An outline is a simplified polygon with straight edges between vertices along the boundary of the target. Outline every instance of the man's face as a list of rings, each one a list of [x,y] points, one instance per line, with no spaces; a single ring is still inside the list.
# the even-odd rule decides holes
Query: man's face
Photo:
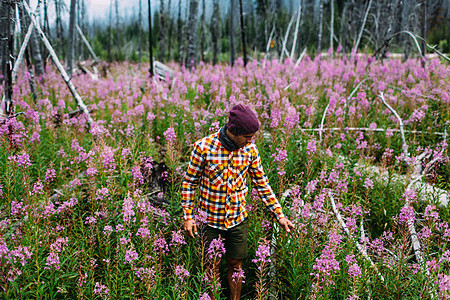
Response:
[[[256,133],[251,133],[253,134],[237,135],[230,134],[230,139],[235,143],[238,148],[241,148],[250,143],[253,141],[253,137],[254,137]]]

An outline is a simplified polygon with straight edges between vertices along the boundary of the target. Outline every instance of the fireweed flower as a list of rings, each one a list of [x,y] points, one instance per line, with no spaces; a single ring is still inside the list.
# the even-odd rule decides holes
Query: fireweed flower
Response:
[[[372,179],[368,178],[366,178],[364,183],[363,186],[365,188],[368,190],[372,189],[373,187],[373,183]]]
[[[108,188],[104,187],[106,188],[98,189],[96,192],[96,200],[102,200],[109,195],[109,191]]]
[[[362,272],[360,268],[357,263],[353,263],[353,264],[349,266],[348,273],[350,277],[355,278],[361,278]]]
[[[243,269],[242,268],[237,271],[238,272],[233,272],[232,277],[233,282],[238,282],[242,280],[242,283],[245,283],[244,278],[245,280],[245,274]]]
[[[134,264],[132,263],[136,260],[138,260],[138,255],[136,251],[134,250],[127,250],[125,256],[125,260],[124,265],[127,261],[127,263]]]
[[[45,179],[46,182],[50,182],[54,180],[56,178],[56,174],[55,169],[51,168],[50,168],[46,170],[46,174]]]
[[[32,164],[30,159],[30,155],[27,153],[25,153],[21,155],[16,155],[8,157],[9,160],[14,162],[20,167],[27,168],[31,166]]]
[[[313,140],[308,141],[307,145],[306,152],[308,155],[312,155],[312,154],[316,153],[317,149],[317,142],[314,138]]]
[[[95,218],[96,217],[90,216],[88,217],[86,217],[85,222],[86,226],[88,224],[96,224],[97,222]]]
[[[222,241],[225,239],[218,237],[220,238],[214,239],[212,240],[207,251],[208,255],[209,258],[212,259],[216,257],[221,258],[222,256],[225,252],[224,242]]]
[[[19,217],[28,215],[27,211],[26,210],[27,206],[23,204],[23,198],[21,203],[14,200],[11,203],[11,215],[14,216]]]
[[[86,169],[86,173],[88,177],[90,177],[94,176],[98,174],[98,172],[97,168],[94,167],[90,167]]]
[[[146,282],[153,281],[155,280],[156,270],[155,272],[155,267],[149,268],[142,268],[142,267],[138,269],[135,269],[135,275],[141,280]]]
[[[423,217],[424,215],[425,220],[429,221],[438,222],[440,221],[439,214],[436,210],[437,210],[436,206],[434,205],[427,205]]]
[[[141,185],[144,184],[144,178],[140,168],[140,166],[133,166],[132,168],[132,172],[133,178],[136,183]]]
[[[122,151],[122,156],[123,158],[127,158],[127,157],[132,155],[132,153],[130,149],[128,148],[123,148]]]
[[[136,236],[141,236],[143,238],[149,238],[151,235],[151,233],[149,229],[143,225],[138,229],[138,230],[136,234]]]
[[[253,263],[268,263],[271,261],[270,256],[270,248],[269,241],[265,240],[261,240],[263,241],[260,241],[256,252],[256,256],[257,258],[252,260]]]
[[[203,293],[201,297],[200,296],[199,300],[211,300],[210,296],[209,295],[206,291],[205,293]]]
[[[158,252],[161,254],[165,254],[169,251],[167,243],[163,236],[159,236],[155,241],[153,247],[154,245],[154,251]]]
[[[439,289],[439,293],[442,298],[443,299],[447,299],[447,298],[443,296],[446,296],[450,290],[450,276],[445,274],[441,274],[438,274],[438,281]]]
[[[407,224],[408,221],[414,222],[415,220],[415,216],[414,211],[412,207],[408,205],[409,206],[406,206],[402,207],[401,212],[399,215],[399,223],[402,224]]]
[[[125,245],[129,243],[130,242],[132,241],[128,238],[123,237],[119,239],[120,245]]]
[[[133,199],[130,197],[126,197],[123,202],[123,221],[126,223],[130,222],[132,218],[133,217],[135,216],[135,212],[133,210]]]
[[[164,133],[164,134],[166,141],[171,142],[175,141],[177,137],[176,136],[174,128],[171,127],[167,129]]]
[[[94,294],[102,296],[103,295],[108,295],[110,291],[106,286],[96,281],[94,291],[93,289]]]
[[[318,181],[319,180],[313,180],[309,182],[308,182],[305,188],[305,189],[309,194],[313,193],[316,189],[316,188]]]
[[[185,282],[185,278],[189,277],[190,275],[189,271],[186,270],[183,266],[179,265],[175,267],[175,275],[181,282]]]
[[[184,237],[184,236],[181,232],[181,230],[177,230],[179,231],[172,231],[172,236],[170,246],[175,247],[182,246],[180,245],[186,244]]]
[[[104,235],[109,236],[114,230],[112,226],[107,225],[104,227],[103,234],[106,234]]]
[[[51,269],[51,267],[54,267],[56,271],[60,269],[60,265],[59,254],[55,252],[50,252],[46,260],[46,267],[43,268],[46,269]]]

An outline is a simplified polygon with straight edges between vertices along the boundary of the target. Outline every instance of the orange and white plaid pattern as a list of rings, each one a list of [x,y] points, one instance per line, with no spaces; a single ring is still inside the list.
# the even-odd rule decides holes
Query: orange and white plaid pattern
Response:
[[[264,172],[256,145],[251,143],[235,151],[229,151],[225,149],[219,139],[219,134],[215,133],[197,141],[194,145],[186,175],[182,184],[182,199],[183,215],[185,220],[193,219],[195,192],[199,186],[198,209],[206,214],[208,225],[223,230],[236,226],[247,218],[246,203],[246,197],[248,190],[246,182],[247,173],[251,176],[252,182],[264,204],[277,220],[284,217],[281,207],[274,193]]]

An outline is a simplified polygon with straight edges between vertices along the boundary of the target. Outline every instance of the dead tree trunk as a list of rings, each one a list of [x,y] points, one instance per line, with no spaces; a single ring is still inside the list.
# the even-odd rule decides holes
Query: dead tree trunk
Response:
[[[213,64],[214,66],[217,62],[218,46],[218,34],[219,30],[218,29],[218,25],[219,7],[218,0],[214,0],[213,5],[213,11],[211,21],[211,34],[213,49]]]
[[[138,57],[139,69],[141,64],[142,50],[142,5],[141,0],[139,0],[139,4],[138,23]]]
[[[118,4],[118,0],[115,0],[115,4],[116,20],[116,40],[118,51],[118,55],[120,58],[121,51],[120,34],[120,26],[119,19]]]
[[[48,17],[48,4],[47,0],[43,0],[44,19],[43,22],[44,26],[43,27],[44,33],[45,33],[47,37],[51,38],[49,22]]]
[[[197,0],[191,0],[190,2],[189,19],[189,24],[188,28],[190,29],[189,33],[188,42],[188,47],[186,63],[187,68],[191,70],[195,67],[196,61],[197,36],[197,10],[198,4]]]
[[[200,60],[202,61],[206,60],[204,59],[205,45],[205,0],[202,0],[202,12],[200,22],[201,33],[200,40]]]
[[[18,55],[17,56],[15,64],[12,75],[12,83],[15,84],[15,74],[14,69],[18,69],[18,65],[20,63],[24,54],[28,71],[30,76],[29,79],[30,89],[33,101],[35,102],[37,100],[35,83],[34,79],[34,75],[33,66],[31,60],[31,53],[30,40],[34,32],[35,34],[34,26],[24,10],[23,5],[20,5],[20,14],[22,21],[22,32],[25,32],[26,28],[29,28],[23,40],[23,44]],[[36,44],[38,42],[35,40]]]
[[[234,38],[234,4],[235,0],[230,0],[230,29],[229,27],[230,33],[229,31],[230,37],[230,64],[233,68],[235,59]]]
[[[150,77],[153,77],[154,75],[153,62],[153,53],[152,34],[152,28],[151,9],[151,0],[148,0],[148,7],[149,33],[149,59],[150,65],[149,69]]]
[[[31,34],[30,41],[28,47],[30,53],[29,54],[34,62],[35,70],[37,76],[40,76],[44,74],[44,63],[39,44],[38,39],[38,34],[37,34],[35,29],[34,28]],[[23,18],[27,24],[31,24],[31,21],[27,14],[24,11],[24,18]],[[27,4],[29,4],[29,0],[27,0]],[[44,23],[45,25],[45,21],[44,19]]]
[[[247,64],[247,56],[246,47],[245,32],[245,28],[243,12],[243,7],[242,0],[240,0],[240,18],[241,32],[242,46],[243,50],[243,54],[244,66],[248,65]]]
[[[427,26],[427,0],[422,0],[422,38],[423,38],[421,46],[422,54],[425,58],[426,50],[426,44]]]
[[[109,18],[108,35],[109,37],[108,42],[107,53],[108,61],[111,62],[112,60],[111,50],[112,44],[112,14],[113,0],[110,1],[109,14]]]
[[[354,47],[356,52],[357,50],[358,52],[359,44],[360,42],[364,31],[367,18],[372,4],[372,0],[369,0],[369,2],[364,16],[360,31]]]
[[[172,54],[172,44],[173,26],[173,20],[171,12],[171,0],[169,0],[168,3],[168,16],[167,20],[168,24],[168,32],[167,39],[168,43],[167,56],[168,60],[171,60]]]
[[[322,45],[322,41],[323,23],[323,0],[319,0],[319,24],[318,41],[318,47],[317,51],[320,56],[321,50]]]
[[[70,12],[69,27],[68,45],[67,66],[67,72],[70,78],[71,77],[72,77],[73,68],[74,52],[75,45],[74,41],[75,37],[76,13],[77,0],[71,0]]]
[[[180,65],[183,61],[183,55],[184,57],[183,50],[183,46],[184,44],[182,38],[183,34],[182,33],[183,28],[182,24],[181,15],[181,0],[179,0],[178,3],[178,9],[177,28],[177,46],[179,61]]]
[[[166,32],[165,19],[164,0],[161,0],[160,3],[160,34],[159,53],[159,60],[162,62],[166,61],[165,60],[165,44]]]
[[[62,59],[65,60],[66,56],[66,53],[64,43],[64,29],[62,24],[61,17],[63,2],[60,0],[55,0],[56,23],[56,32],[58,43],[58,45],[61,50],[62,55]]]
[[[12,28],[13,12],[13,0],[7,0],[2,2],[2,32],[6,32],[2,37],[3,48],[2,55],[3,59],[2,64],[2,71],[4,75],[4,86],[5,112],[6,116],[12,115],[12,95],[13,91],[12,86],[12,79],[13,57],[13,48],[14,40]]]
[[[331,58],[333,57],[334,49],[333,43],[334,35],[334,0],[330,0],[331,11],[330,24],[330,48]]]

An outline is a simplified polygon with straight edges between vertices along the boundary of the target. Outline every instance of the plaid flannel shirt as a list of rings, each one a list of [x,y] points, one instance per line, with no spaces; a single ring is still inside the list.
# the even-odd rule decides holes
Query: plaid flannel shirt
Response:
[[[193,220],[193,215],[195,192],[199,186],[198,210],[205,213],[208,225],[223,230],[236,226],[247,218],[246,203],[246,197],[248,190],[246,182],[247,172],[251,176],[252,182],[264,204],[277,220],[284,217],[281,207],[274,193],[264,172],[256,145],[251,143],[235,151],[229,151],[222,146],[217,132],[198,141],[194,145],[186,175],[182,184],[182,198],[183,216],[185,220]]]

